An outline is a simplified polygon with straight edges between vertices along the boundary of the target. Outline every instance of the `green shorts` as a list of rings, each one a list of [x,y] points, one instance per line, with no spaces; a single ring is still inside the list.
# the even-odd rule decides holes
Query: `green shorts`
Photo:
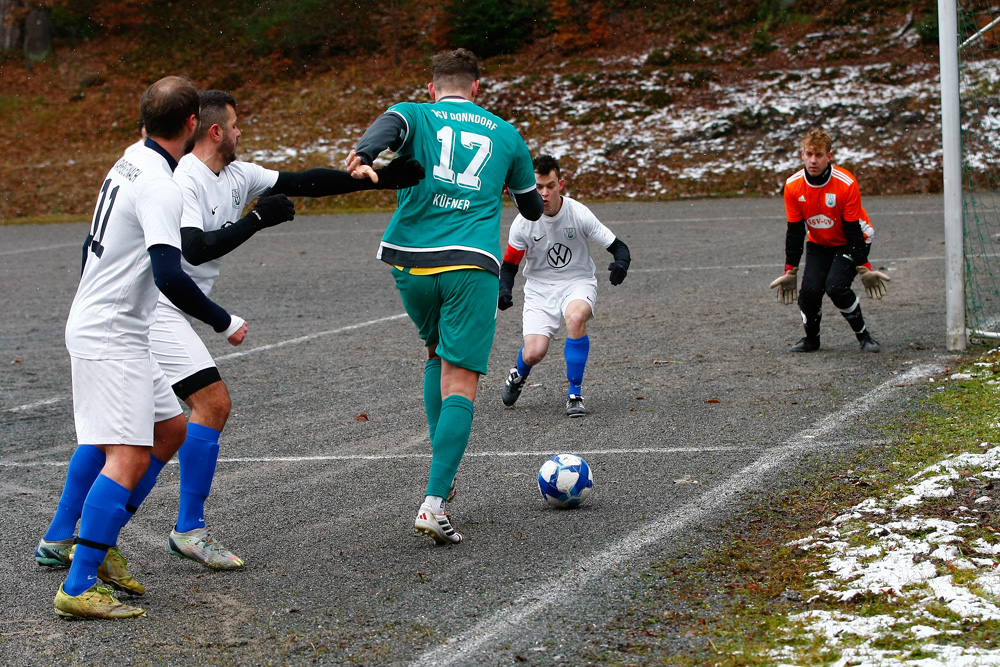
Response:
[[[485,375],[496,327],[497,299],[499,287],[498,277],[487,271],[478,269],[461,269],[429,275],[416,275],[393,268],[392,273],[406,312],[417,327],[419,335],[428,347],[434,347],[436,355],[451,364]]]

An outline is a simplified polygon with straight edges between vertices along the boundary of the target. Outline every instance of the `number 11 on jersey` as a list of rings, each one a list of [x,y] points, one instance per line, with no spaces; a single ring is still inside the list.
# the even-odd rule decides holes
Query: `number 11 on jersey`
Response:
[[[107,179],[104,183],[101,192],[101,198],[95,211],[94,217],[92,222],[90,250],[99,258],[103,255],[104,249],[102,242],[120,185],[115,187],[111,191],[106,211],[104,211],[105,200],[106,200],[111,179]],[[104,210],[103,220],[101,220],[101,214]]]

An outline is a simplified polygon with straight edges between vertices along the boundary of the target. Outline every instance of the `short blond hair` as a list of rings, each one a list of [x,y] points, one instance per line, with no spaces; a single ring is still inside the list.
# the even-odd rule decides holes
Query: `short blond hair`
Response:
[[[824,131],[820,129],[813,129],[803,136],[800,142],[800,147],[806,150],[810,150],[815,153],[829,153],[832,151],[833,141],[829,135]]]

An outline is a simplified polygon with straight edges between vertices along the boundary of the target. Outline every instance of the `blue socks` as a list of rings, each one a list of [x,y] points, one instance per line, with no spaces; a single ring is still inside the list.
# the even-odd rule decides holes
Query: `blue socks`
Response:
[[[44,537],[45,541],[62,541],[74,537],[77,524],[81,516],[86,497],[105,464],[105,453],[94,445],[79,445],[74,452],[69,463],[65,485],[57,507],[57,511]]]
[[[523,345],[519,350],[517,358],[516,366],[518,374],[523,378],[526,378],[531,371],[532,367],[524,362],[523,357]]]
[[[441,358],[426,360],[425,369],[423,391],[424,406],[429,428],[430,440],[433,444],[436,428],[440,417],[442,403],[441,390]]]
[[[176,530],[182,532],[205,527],[204,512],[205,501],[209,495],[218,459],[220,431],[200,424],[188,423],[186,439],[178,453],[180,468],[180,498]]]
[[[106,476],[100,474],[93,483],[83,505],[79,539],[67,578],[63,585],[64,592],[71,596],[79,595],[97,583],[97,571],[106,556],[107,549],[116,545],[125,509],[125,504],[132,492]]]
[[[125,503],[121,526],[123,526],[128,522],[151,491],[156,482],[158,475],[166,463],[154,456],[150,455],[149,465],[142,479],[138,482]]]
[[[582,395],[582,380],[589,353],[589,337],[585,335],[580,338],[567,338],[565,343],[564,352],[569,383],[569,389],[568,394]]]

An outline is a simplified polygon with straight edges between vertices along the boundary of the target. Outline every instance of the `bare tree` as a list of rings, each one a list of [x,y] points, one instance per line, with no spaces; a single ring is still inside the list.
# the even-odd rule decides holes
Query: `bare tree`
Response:
[[[26,63],[29,68],[36,63],[43,62],[52,56],[52,26],[51,9],[47,6],[39,4],[32,4],[28,8],[24,26],[24,51]]]
[[[20,42],[22,23],[22,7],[19,0],[0,0],[0,52],[12,51],[16,49]]]

